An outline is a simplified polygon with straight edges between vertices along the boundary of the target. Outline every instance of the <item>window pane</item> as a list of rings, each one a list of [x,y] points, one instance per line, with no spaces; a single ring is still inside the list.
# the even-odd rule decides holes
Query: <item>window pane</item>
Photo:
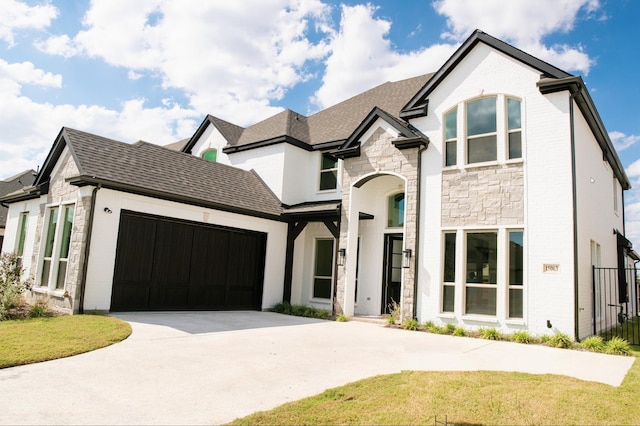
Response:
[[[217,150],[215,149],[212,149],[208,150],[202,154],[202,158],[208,161],[212,162],[216,162],[217,158]]]
[[[442,312],[454,312],[455,286],[444,285],[443,288],[443,303]]]
[[[446,233],[445,236],[444,261],[444,282],[455,282],[455,260],[456,252],[455,254],[456,238],[456,233]]]
[[[317,277],[331,277],[333,269],[333,240],[325,239],[327,240],[316,240],[316,249],[315,270],[314,275]]]
[[[445,115],[445,140],[454,139],[457,137],[457,109],[456,109]]]
[[[509,285],[523,285],[523,231],[515,231],[513,232],[509,232]]]
[[[450,142],[446,142],[445,147],[446,152],[445,157],[446,155],[445,165],[448,166],[456,165],[457,161],[457,145],[456,141],[448,141]]]
[[[466,299],[465,311],[467,314],[496,315],[496,288],[489,288],[467,287],[466,290]]]
[[[337,173],[336,169],[331,171],[325,171],[321,172],[320,177],[320,190],[325,190],[336,189],[337,185]]]
[[[337,160],[331,157],[330,155],[326,154],[322,154],[321,166],[321,170],[325,170],[337,168]]]
[[[57,280],[56,283],[56,289],[63,289],[64,287],[66,275],[67,267],[67,261],[62,259],[59,263]]]
[[[467,103],[467,135],[476,135],[496,132],[496,98],[484,98]]]
[[[520,101],[513,99],[507,99],[508,119],[508,130],[521,129],[521,114]]]
[[[497,158],[497,149],[496,142],[497,138],[494,134],[490,136],[468,139],[468,163],[475,163],[489,161],[495,161]]]
[[[63,227],[63,231],[61,245],[60,254],[60,258],[64,259],[68,257],[69,247],[72,228],[74,211],[74,206],[69,206],[65,208],[65,215]]]
[[[322,298],[331,299],[331,284],[332,280],[324,278],[315,278],[314,281],[313,297],[318,298]]]
[[[58,215],[58,208],[53,208],[50,212],[48,225],[47,228],[47,233],[45,243],[45,250],[44,257],[52,257],[53,246]]]
[[[401,193],[390,196],[388,199],[388,227],[402,227],[404,223],[404,200],[405,196],[404,193]]]
[[[509,133],[509,159],[522,158],[521,141],[521,132],[518,131],[516,132]]]
[[[22,213],[20,217],[20,223],[18,243],[16,252],[18,256],[22,256],[23,254],[27,227],[28,217],[27,213]]]
[[[497,232],[490,232],[488,233],[467,233],[466,264],[467,282],[472,283],[497,284]]]
[[[49,277],[51,266],[51,260],[49,259],[50,260],[45,259],[43,263],[43,267],[41,281],[40,285],[43,286],[48,286]]]
[[[509,318],[523,318],[523,293],[522,289],[509,289]]]

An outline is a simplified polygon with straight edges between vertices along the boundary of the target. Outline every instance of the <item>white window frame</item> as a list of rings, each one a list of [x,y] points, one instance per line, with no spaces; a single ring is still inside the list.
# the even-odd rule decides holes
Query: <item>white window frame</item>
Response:
[[[523,102],[520,98],[513,96],[505,95],[504,104],[505,135],[504,143],[505,147],[505,161],[510,162],[516,162],[521,161],[524,155],[523,121],[523,114],[522,110]],[[509,129],[509,113],[508,104],[509,100],[516,101],[520,103],[520,128]],[[520,133],[520,157],[510,158],[510,135],[513,133]]]
[[[340,176],[340,161],[338,158],[335,163],[335,167],[326,169],[322,168],[323,159],[325,155],[330,155],[326,152],[321,152],[320,155],[318,165],[319,168],[317,185],[316,188],[319,193],[333,192],[337,191],[341,181]],[[321,189],[322,177],[323,173],[330,173],[335,171],[336,177],[336,187],[332,188]]]
[[[456,313],[456,284],[459,279],[459,267],[458,248],[459,244],[457,231],[453,230],[446,230],[442,232],[442,261],[441,265],[442,269],[441,278],[441,289],[440,314],[449,315]],[[454,251],[453,255],[454,271],[454,281],[445,281],[446,244],[446,235],[454,235]],[[454,292],[453,309],[452,311],[444,311],[444,287],[452,287]]]
[[[69,246],[73,241],[73,227],[75,223],[76,206],[76,202],[64,202],[59,204],[46,205],[46,213],[44,217],[43,228],[39,253],[38,269],[37,274],[37,285],[39,289],[45,289],[51,292],[63,292],[66,288],[68,272],[68,256],[65,260],[67,267],[62,288],[56,288],[58,275],[60,264],[60,252],[64,227],[65,209],[72,206],[74,219],[71,224],[71,230],[69,236]],[[46,244],[49,231],[48,226],[51,215],[54,209],[58,209],[58,214],[54,234],[51,257],[45,257]],[[42,282],[45,260],[50,260],[48,279],[46,283]]]
[[[322,303],[330,303],[334,296],[333,292],[334,288],[333,284],[336,271],[335,264],[335,255],[336,239],[332,237],[313,237],[313,252],[311,278],[310,300]],[[319,241],[332,241],[331,273],[331,276],[320,275],[316,275],[317,254],[317,245]],[[315,279],[330,279],[330,290],[329,298],[316,297],[314,293]]]
[[[462,281],[463,315],[469,317],[476,317],[498,318],[500,311],[499,294],[501,283],[505,274],[502,270],[501,264],[500,243],[500,229],[468,229],[464,231],[464,246],[462,254],[462,265],[464,272],[463,276],[460,278]],[[469,276],[467,256],[468,239],[468,235],[473,233],[483,234],[496,233],[496,283],[472,283],[468,282],[467,277]],[[486,314],[467,312],[466,302],[467,298],[467,288],[482,288],[495,289],[496,297],[495,306],[496,304],[496,310],[495,314]]]
[[[497,95],[488,95],[466,100],[464,110],[464,140],[465,164],[469,166],[485,165],[487,164],[496,163],[501,158],[499,146],[500,137],[499,133],[500,125],[500,119],[501,113],[499,105],[501,104]],[[468,120],[469,108],[469,104],[478,101],[486,99],[493,99],[495,103],[496,130],[493,132],[479,134],[469,135],[469,124]],[[491,160],[472,162],[469,161],[469,143],[471,140],[484,138],[494,136],[495,136],[495,144],[496,158]]]
[[[24,252],[24,248],[26,244],[26,239],[28,231],[29,214],[28,210],[20,213],[18,223],[18,231],[16,237],[15,248],[15,252],[18,258],[22,261],[23,256]]]
[[[407,208],[406,207],[406,193],[403,189],[399,191],[395,191],[387,193],[385,197],[385,206],[386,216],[385,229],[388,230],[396,231],[404,228],[406,221]],[[389,198],[399,195],[400,194],[404,194],[404,200],[403,198],[404,203],[402,219],[402,225],[395,227],[390,227],[389,224],[390,219],[389,202]]]
[[[460,157],[458,153],[459,149],[459,141],[458,123],[460,119],[460,112],[465,112],[464,108],[460,108],[456,105],[450,109],[445,112],[442,117],[443,129],[443,146],[442,150],[443,156],[443,167],[448,168],[455,168],[458,164]],[[446,130],[446,117],[450,114],[456,112],[456,118],[455,137],[447,139]],[[455,144],[455,149],[456,161],[452,164],[447,164],[447,145],[451,143]]]
[[[524,229],[514,228],[505,229],[506,249],[504,254],[506,258],[505,267],[505,273],[506,277],[505,281],[506,293],[505,316],[508,320],[523,321],[526,315],[525,310],[526,304],[525,300],[526,294],[526,279],[527,275],[526,270],[526,253],[525,246],[526,236]],[[510,234],[513,232],[521,232],[523,240],[522,251],[522,261],[523,269],[522,273],[523,275],[522,279],[523,281],[521,285],[512,285],[509,283],[510,279],[510,246],[509,248],[510,240]],[[522,317],[511,317],[509,312],[510,300],[510,289],[519,290],[522,292]]]

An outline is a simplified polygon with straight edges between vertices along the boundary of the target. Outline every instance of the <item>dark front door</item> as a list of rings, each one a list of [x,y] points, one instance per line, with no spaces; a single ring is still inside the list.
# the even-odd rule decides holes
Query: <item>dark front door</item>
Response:
[[[384,314],[389,314],[394,302],[400,305],[401,287],[402,265],[403,234],[385,234],[384,257],[384,264],[382,290],[382,303],[381,312]]]
[[[196,223],[173,219],[130,212],[123,212],[121,217],[111,304],[111,311],[143,310],[261,310],[266,246],[266,235],[258,232]]]

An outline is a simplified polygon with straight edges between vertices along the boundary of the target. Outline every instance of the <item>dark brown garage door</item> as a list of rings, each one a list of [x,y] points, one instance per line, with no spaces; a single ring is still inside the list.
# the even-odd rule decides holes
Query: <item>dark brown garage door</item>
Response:
[[[252,231],[206,225],[131,212],[122,212],[120,222],[111,306],[111,311],[155,310],[261,310],[266,244],[266,234]]]

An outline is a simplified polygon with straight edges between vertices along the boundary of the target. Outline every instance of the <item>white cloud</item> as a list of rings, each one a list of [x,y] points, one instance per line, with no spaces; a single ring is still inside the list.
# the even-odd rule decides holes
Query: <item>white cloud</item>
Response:
[[[339,30],[333,34],[330,46],[331,52],[326,61],[326,69],[321,87],[315,94],[314,102],[324,108],[386,81],[395,81],[436,71],[454,51],[456,44],[436,44],[426,48],[404,54],[395,52],[388,37],[391,22],[373,17],[377,9],[372,4],[352,6],[342,6],[342,16]]]
[[[449,30],[442,34],[444,38],[461,41],[470,35],[473,30],[480,29],[498,38],[512,43],[521,49],[566,70],[577,71],[587,74],[593,62],[580,46],[574,47],[566,45],[545,46],[542,41],[544,37],[557,32],[564,33],[571,31],[582,12],[591,17],[600,12],[600,0],[547,0],[523,1],[485,0],[481,1],[459,0],[437,0],[432,4],[437,12],[446,17]]]
[[[36,41],[34,44],[36,48],[45,53],[62,56],[66,58],[69,58],[78,54],[81,53],[81,49],[72,42],[68,35],[64,34],[59,36],[52,36],[43,41]]]
[[[189,99],[192,107],[202,113],[212,113],[240,124],[250,124],[277,112],[281,108],[271,107],[271,102],[281,99],[289,88],[309,78],[305,70],[305,63],[323,58],[328,53],[326,40],[311,42],[306,34],[313,26],[316,31],[326,31],[329,8],[318,0],[291,0],[235,2],[205,2],[193,0],[174,1],[164,0],[94,0],[84,18],[85,29],[70,38],[57,36],[39,44],[43,51],[64,55],[81,53],[102,59],[111,65],[128,68],[130,78],[135,79],[145,71],[161,76],[163,87],[183,90]]]
[[[25,29],[43,29],[49,26],[52,20],[56,18],[58,14],[58,10],[53,6],[47,3],[43,5],[30,6],[24,2],[15,0],[0,0],[0,36],[0,40],[3,40],[12,47],[15,43],[14,34],[16,30]]]
[[[10,84],[15,89],[10,92],[15,93],[16,84],[29,84],[47,87],[61,88],[62,84],[62,76],[58,74],[54,74],[38,69],[30,62],[14,63],[10,64],[0,58],[0,81],[4,81],[7,88]]]
[[[627,135],[621,132],[615,131],[609,132],[609,136],[615,148],[618,152],[630,147],[634,145],[640,141],[640,135]]]

